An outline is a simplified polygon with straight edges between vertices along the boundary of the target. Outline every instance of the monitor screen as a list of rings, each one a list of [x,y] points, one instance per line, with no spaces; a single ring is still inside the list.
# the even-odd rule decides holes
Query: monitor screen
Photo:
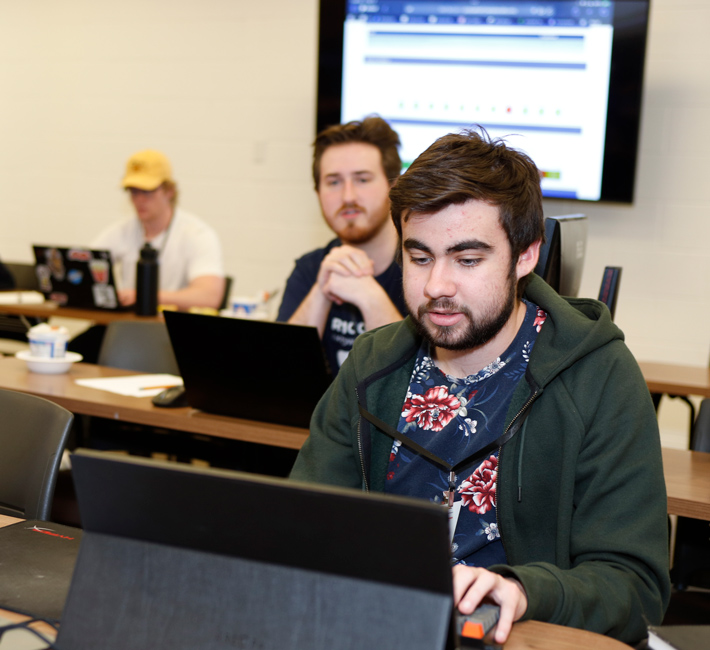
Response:
[[[439,136],[481,124],[493,137],[503,137],[510,145],[527,152],[541,170],[544,197],[632,202],[634,183],[649,0],[468,0],[388,1],[321,0],[318,127],[359,119],[375,112],[387,120],[400,135],[404,168]]]

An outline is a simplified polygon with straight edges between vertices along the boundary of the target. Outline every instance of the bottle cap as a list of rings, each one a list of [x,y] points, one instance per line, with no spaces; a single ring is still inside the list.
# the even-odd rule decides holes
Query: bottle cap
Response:
[[[150,243],[146,242],[140,251],[141,260],[148,261],[153,261],[157,260],[157,255],[158,251],[150,245]]]

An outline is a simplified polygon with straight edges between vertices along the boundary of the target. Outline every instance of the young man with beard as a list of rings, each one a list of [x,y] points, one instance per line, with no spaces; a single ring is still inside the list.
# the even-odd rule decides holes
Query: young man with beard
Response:
[[[355,338],[363,332],[401,319],[406,312],[401,287],[401,270],[394,260],[397,244],[397,233],[390,219],[388,192],[393,182],[400,175],[399,137],[384,120],[378,117],[369,118],[327,128],[316,137],[314,144],[313,177],[324,219],[337,237],[325,247],[311,252],[299,259],[287,283],[277,320],[317,327],[331,368],[336,373],[351,349]]]
[[[315,411],[310,434],[291,472],[295,479],[424,498],[451,509],[454,601],[462,613],[470,613],[483,599],[501,606],[495,641],[504,643],[515,620],[534,619],[587,629],[635,643],[645,636],[647,623],[660,624],[669,596],[666,499],[657,424],[646,383],[606,308],[598,301],[562,298],[533,273],[545,231],[538,169],[527,156],[474,131],[440,138],[409,167],[390,192],[393,220],[400,236],[405,297],[411,317],[360,337],[341,372]]]

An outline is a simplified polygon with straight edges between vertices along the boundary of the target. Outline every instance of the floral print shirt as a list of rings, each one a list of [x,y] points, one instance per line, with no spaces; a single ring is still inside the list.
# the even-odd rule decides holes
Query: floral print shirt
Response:
[[[547,316],[543,310],[526,301],[527,310],[524,321],[514,340],[504,354],[479,372],[461,379],[444,374],[435,364],[430,354],[428,342],[424,342],[419,350],[397,430],[451,465],[463,462],[497,439],[502,434],[508,408],[516,385],[523,376],[536,338]],[[498,449],[457,472],[454,502],[462,501],[452,543],[453,562],[479,566],[489,566],[506,560],[497,524],[496,501]],[[449,473],[447,468],[408,449],[405,443],[396,440],[392,447],[385,488],[386,492],[424,498],[436,503],[442,503],[449,487]]]

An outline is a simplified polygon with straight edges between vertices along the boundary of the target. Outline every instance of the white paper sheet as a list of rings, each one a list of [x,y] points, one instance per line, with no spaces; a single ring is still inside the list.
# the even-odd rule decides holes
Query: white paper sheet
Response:
[[[117,394],[128,396],[143,397],[153,397],[169,387],[184,384],[181,377],[169,374],[150,374],[148,375],[140,375],[116,377],[108,377],[92,379],[78,379],[74,382],[82,386],[103,390]]]

